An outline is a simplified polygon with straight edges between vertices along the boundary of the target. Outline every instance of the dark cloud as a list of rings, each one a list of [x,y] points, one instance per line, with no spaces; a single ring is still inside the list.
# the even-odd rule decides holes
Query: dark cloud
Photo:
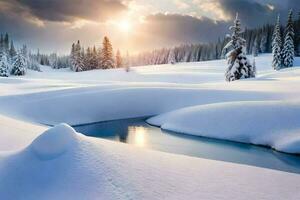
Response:
[[[21,8],[25,10],[35,17],[39,18],[40,20],[57,21],[71,22],[77,19],[82,19],[96,21],[104,21],[112,15],[116,15],[126,10],[127,10],[127,6],[123,4],[121,0],[59,0],[11,0],[11,3],[17,4]]]
[[[141,41],[149,39],[150,40],[149,44],[160,46],[166,45],[169,46],[173,44],[201,42],[209,42],[214,41],[220,36],[224,35],[228,28],[228,24],[224,22],[218,22],[211,19],[205,17],[199,18],[186,15],[174,14],[157,14],[148,16],[145,20],[147,22],[142,26],[141,30],[142,32],[141,37],[144,37],[144,39],[140,39]]]
[[[241,19],[245,26],[252,27],[256,27],[263,24],[268,23],[273,23],[275,20],[277,15],[280,14],[284,20],[287,15],[288,11],[291,7],[294,11],[298,12],[300,9],[300,5],[299,0],[218,0],[224,11],[231,16],[234,17],[237,12],[238,12]]]

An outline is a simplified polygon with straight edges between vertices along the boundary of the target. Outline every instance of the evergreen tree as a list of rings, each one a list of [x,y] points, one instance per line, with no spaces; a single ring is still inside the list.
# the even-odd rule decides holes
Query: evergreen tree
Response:
[[[284,43],[282,53],[283,66],[286,67],[291,67],[293,66],[294,56],[295,47],[294,46],[294,32],[292,16],[292,10],[290,10],[288,17],[287,26],[286,24]]]
[[[74,71],[75,61],[75,44],[73,43],[71,48],[70,59],[70,65],[71,63],[70,68],[73,72]],[[39,56],[39,51],[38,54]]]
[[[246,56],[245,50],[246,52],[245,44],[246,46],[246,41],[240,36],[242,31],[241,28],[241,24],[237,13],[234,23],[234,25],[230,27],[231,32],[232,30],[231,39],[224,48],[223,51],[224,55],[226,52],[226,56],[228,67],[225,76],[227,81],[234,81],[240,79],[255,77],[255,72],[253,67],[250,63]]]
[[[253,43],[252,51],[252,55],[255,57],[258,56],[258,39],[256,36]]]
[[[7,53],[6,55],[5,51],[0,51],[0,76],[4,77],[8,77],[9,75],[9,63],[7,57]]]
[[[9,52],[9,36],[7,32],[4,37],[3,43],[3,47],[6,54],[10,53]]]
[[[297,56],[300,56],[300,11],[298,14],[298,19],[294,22],[295,26],[294,24],[295,32],[295,39],[294,37],[295,45],[295,49],[297,53]]]
[[[281,40],[280,23],[280,17],[278,16],[276,25],[275,26],[274,32],[273,32],[272,49],[273,58],[272,65],[275,70],[280,70],[282,66],[281,48],[282,44]]]
[[[86,53],[85,58],[85,62],[84,60],[85,64],[85,70],[92,70],[92,51],[90,47],[88,47]]]
[[[20,76],[25,75],[26,69],[27,68],[26,63],[27,65],[26,60],[21,52],[18,52],[14,59],[13,65],[12,68],[12,75]]]
[[[54,69],[58,69],[58,58],[56,53],[52,53],[51,55],[50,53],[49,60],[50,66]]]
[[[131,66],[129,53],[128,50],[126,54],[125,65],[124,63],[125,67],[125,71],[128,72],[130,71],[130,64]]]
[[[77,44],[72,45],[71,55],[72,59],[71,58],[72,63],[72,67],[71,69],[76,72],[80,72],[84,70],[84,56],[83,58],[84,52],[82,52],[80,42],[78,39]]]
[[[91,57],[92,55],[90,63],[91,69],[98,69],[98,64],[99,66],[98,59],[98,55],[95,45],[92,50]]]
[[[169,51],[168,60],[168,64],[172,64],[172,65],[176,64],[176,58],[175,54],[174,49],[172,49]]]
[[[4,41],[3,34],[1,34],[0,37],[0,50],[1,52],[4,48]]]
[[[113,57],[113,49],[109,39],[105,36],[103,40],[103,45],[101,53],[101,65],[102,69],[108,69],[113,68],[115,67],[115,63]]]
[[[116,67],[119,68],[123,67],[123,60],[121,54],[119,50],[117,50],[116,57]]]
[[[14,46],[13,42],[11,39],[9,54],[11,60],[12,62],[13,58],[17,55],[17,53]]]
[[[261,53],[266,53],[267,51],[267,36],[265,35],[264,34],[261,38],[260,47]]]

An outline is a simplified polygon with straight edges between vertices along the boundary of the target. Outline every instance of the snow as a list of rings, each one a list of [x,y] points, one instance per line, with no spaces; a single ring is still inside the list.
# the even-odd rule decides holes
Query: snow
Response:
[[[0,160],[0,196],[4,199],[113,199],[213,199],[256,199],[298,199],[300,194],[299,189],[300,175],[242,165],[176,155],[146,150],[112,142],[85,137],[66,125],[60,125],[44,133],[35,141],[24,150],[3,156]],[[73,142],[62,142],[47,151],[47,158],[51,154],[51,159],[43,159],[36,151],[45,153],[43,146],[52,146],[54,141],[64,140],[68,136]],[[64,147],[63,154],[50,153],[56,148],[60,149]],[[38,145],[35,151],[31,150]]]
[[[154,117],[146,121],[153,125],[159,126],[163,129],[176,132],[219,139],[223,139],[240,142],[269,146],[277,150],[290,153],[300,153],[300,125],[299,121],[300,117],[300,101],[296,102],[268,101],[264,101],[258,102],[253,101],[249,102],[236,102],[213,104],[199,106],[195,106],[181,109]]]
[[[76,73],[66,69],[58,70],[42,67],[42,72],[29,71],[25,77],[0,78],[0,198],[6,199],[158,199],[237,199],[300,199],[300,175],[284,172],[236,164],[157,152],[105,140],[89,138],[75,132],[69,125],[73,125],[125,118],[158,115],[155,120],[159,124],[171,122],[170,127],[188,128],[190,135],[203,122],[208,123],[200,127],[209,138],[216,135],[220,138],[267,145],[284,152],[299,152],[299,126],[296,122],[299,118],[300,82],[300,68],[290,68],[278,72],[271,69],[272,59],[268,54],[257,57],[256,61],[258,72],[257,78],[229,83],[224,82],[225,60],[196,63],[180,63],[173,65],[133,67],[129,73],[122,69]],[[226,112],[227,109],[239,116],[234,118]],[[295,65],[300,67],[300,58],[295,58]],[[219,120],[210,122],[202,116],[208,117]],[[247,127],[255,131],[245,134]],[[59,125],[48,130],[47,125]],[[213,130],[220,131],[223,127],[225,132],[213,132]],[[270,130],[270,123],[275,124]],[[215,126],[209,125],[215,121]],[[188,120],[191,116],[195,118]]]
[[[48,130],[34,140],[30,147],[34,154],[40,158],[46,160],[56,158],[67,151],[70,146],[75,143],[76,139],[76,135],[74,131],[71,127],[66,124],[61,124],[57,126]]]

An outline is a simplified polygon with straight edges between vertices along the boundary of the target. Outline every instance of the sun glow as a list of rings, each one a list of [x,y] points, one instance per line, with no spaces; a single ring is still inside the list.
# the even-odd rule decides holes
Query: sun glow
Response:
[[[123,20],[119,22],[118,25],[119,29],[123,32],[130,32],[132,28],[132,25],[129,20]]]
[[[142,147],[145,146],[145,137],[146,133],[144,128],[142,127],[136,127],[135,131],[135,135],[134,139],[135,145]]]

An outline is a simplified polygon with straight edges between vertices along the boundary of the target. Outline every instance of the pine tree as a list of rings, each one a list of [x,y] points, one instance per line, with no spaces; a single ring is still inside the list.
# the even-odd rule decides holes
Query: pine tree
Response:
[[[97,69],[99,64],[98,61],[98,55],[95,45],[92,50],[91,55],[92,56],[91,59],[90,63],[91,69]]]
[[[175,54],[174,49],[172,49],[169,51],[168,60],[168,64],[172,64],[172,65],[176,64],[176,58]]]
[[[58,69],[58,57],[56,53],[52,53],[51,55],[50,53],[49,60],[50,66],[54,69]]]
[[[88,47],[86,52],[85,59],[84,64],[85,62],[85,69],[87,70],[91,70],[92,68],[92,51],[90,47]]]
[[[74,71],[75,61],[75,44],[73,43],[71,48],[70,59],[70,65],[71,63],[70,68],[73,72]],[[39,51],[38,54],[39,56]]]
[[[4,37],[3,43],[3,47],[6,54],[10,53],[9,52],[9,36],[7,32]]]
[[[281,40],[280,23],[280,17],[278,16],[276,25],[273,33],[272,48],[273,60],[272,65],[275,70],[280,70],[282,66],[281,48],[282,44]]]
[[[102,69],[108,69],[113,68],[115,67],[115,63],[113,57],[113,49],[109,39],[105,36],[103,40],[103,45],[101,53],[101,65]]]
[[[252,51],[252,55],[255,57],[258,56],[258,39],[256,36],[253,43]]]
[[[4,41],[3,34],[1,34],[0,37],[0,50],[1,52],[4,48]]]
[[[294,24],[295,32],[295,49],[297,53],[297,56],[300,56],[300,11],[298,14],[298,19],[294,22],[295,26]]]
[[[282,53],[283,66],[286,67],[291,67],[293,66],[294,56],[295,47],[294,46],[294,32],[292,14],[292,10],[290,10],[288,17],[288,19],[285,31],[285,36],[283,48]]]
[[[72,67],[71,69],[76,72],[80,72],[84,70],[84,57],[83,59],[84,52],[82,52],[80,42],[78,39],[77,43],[72,45],[71,54],[71,59]]]
[[[261,38],[260,47],[261,53],[266,53],[267,51],[267,38],[264,34]]]
[[[0,51],[0,76],[3,77],[8,77],[9,75],[9,63],[7,57],[7,53],[6,55],[5,51]]]
[[[130,67],[131,65],[130,58],[128,50],[126,53],[126,57],[124,65],[125,65],[125,71],[128,72],[130,71]]]
[[[20,76],[25,75],[26,71],[26,63],[27,65],[26,60],[21,52],[18,52],[14,59],[13,65],[12,68],[12,75]]]
[[[242,31],[241,28],[241,24],[237,13],[234,23],[235,24],[229,28],[232,32],[231,39],[224,48],[223,51],[224,55],[226,52],[226,56],[228,67],[225,76],[227,81],[233,81],[241,79],[255,77],[255,74],[253,66],[250,63],[246,56],[245,50],[246,52],[245,44],[246,46],[246,41],[240,36]]]
[[[117,50],[116,57],[116,67],[119,68],[123,67],[123,60],[121,54],[119,50]]]
[[[13,59],[17,54],[17,53],[14,47],[13,41],[11,40],[9,52],[9,60],[12,65]]]

